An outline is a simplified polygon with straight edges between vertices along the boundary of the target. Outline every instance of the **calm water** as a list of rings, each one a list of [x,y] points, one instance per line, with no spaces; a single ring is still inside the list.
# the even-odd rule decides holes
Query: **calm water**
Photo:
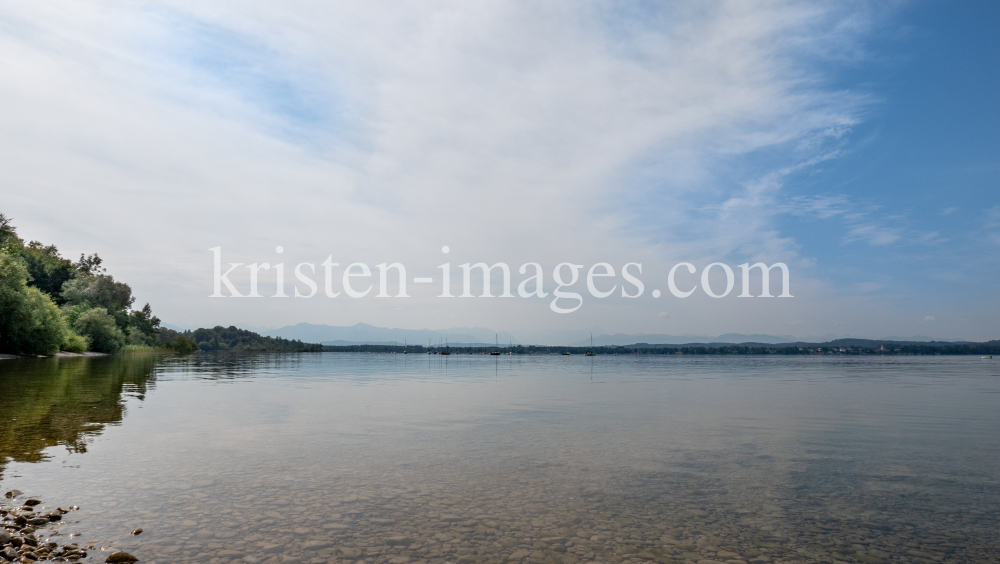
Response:
[[[1000,554],[1000,363],[967,357],[533,357],[325,354],[311,354],[15,360],[0,363],[0,489],[19,489],[52,505],[80,505],[54,528],[56,538],[79,532],[81,544],[127,550],[147,562],[457,563],[699,562],[997,562]],[[104,561],[100,549],[91,551],[88,560]]]

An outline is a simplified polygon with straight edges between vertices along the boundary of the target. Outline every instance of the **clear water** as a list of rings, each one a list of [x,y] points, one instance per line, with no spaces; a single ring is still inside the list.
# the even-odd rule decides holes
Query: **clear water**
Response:
[[[968,357],[614,357],[313,354],[308,354],[0,360],[0,487],[19,489],[52,505],[80,505],[54,528],[56,538],[79,533],[78,543],[94,546],[87,559],[102,562],[108,550],[124,549],[146,562],[457,563],[699,562],[998,562],[1000,549],[1000,363]]]

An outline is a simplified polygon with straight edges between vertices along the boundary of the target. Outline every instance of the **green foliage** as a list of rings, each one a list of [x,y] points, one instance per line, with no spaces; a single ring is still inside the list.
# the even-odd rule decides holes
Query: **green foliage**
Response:
[[[11,219],[6,217],[3,213],[0,213],[0,246],[6,245],[9,241],[13,240],[20,241],[16,234],[16,228],[10,223]]]
[[[112,276],[104,274],[82,275],[65,283],[62,288],[62,296],[66,304],[72,306],[81,305],[104,308],[113,318],[118,328],[123,331],[127,331],[130,319],[129,310],[134,301],[131,290],[128,284],[115,282]]]
[[[16,253],[13,245],[7,244],[0,251],[0,352],[16,354],[53,354],[58,352],[69,331],[57,307],[47,295],[36,288],[27,287],[28,271],[23,259]]]
[[[174,331],[175,335],[162,342],[162,346],[167,349],[183,354],[195,352],[199,350],[197,343],[190,338]]]
[[[281,352],[318,352],[322,351],[322,346],[317,344],[307,344],[297,340],[290,340],[279,338],[265,337],[251,331],[239,329],[233,326],[226,328],[218,326],[211,329],[197,329],[189,335],[192,340],[197,343],[198,348],[204,351],[258,351]]]
[[[60,256],[57,249],[54,245],[44,246],[37,241],[33,241],[21,250],[21,256],[25,261],[30,277],[28,284],[35,287],[48,294],[58,306],[66,302],[62,297],[61,290],[64,284],[73,278],[77,274],[77,269],[71,261]]]
[[[157,345],[158,341],[158,330],[161,322],[160,319],[153,315],[150,305],[148,303],[140,310],[134,310],[129,315],[129,325],[128,330],[130,343],[151,346]]]
[[[24,246],[9,218],[0,214],[0,352],[19,354],[50,354],[62,350],[82,352],[89,348],[101,352],[115,352],[126,346],[136,350],[149,350],[159,344],[159,319],[153,315],[149,304],[136,311],[131,310],[134,300],[130,286],[114,280],[102,266],[103,260],[96,254],[82,255],[76,263],[62,257],[55,246],[33,241]]]
[[[88,338],[74,333],[73,331],[68,330],[61,347],[62,350],[70,352],[79,353],[89,350],[90,342]]]
[[[97,275],[106,272],[106,269],[101,266],[103,261],[96,253],[89,256],[81,255],[79,261],[73,264],[78,273],[85,275]]]
[[[107,353],[115,352],[121,349],[126,343],[126,337],[113,318],[104,307],[94,307],[81,312],[77,310],[72,327],[79,334],[90,339],[91,350]]]
[[[25,291],[24,308],[21,312],[19,327],[12,332],[19,342],[14,348],[19,350],[19,354],[54,354],[58,352],[69,331],[56,305],[47,295],[36,288],[28,287]]]

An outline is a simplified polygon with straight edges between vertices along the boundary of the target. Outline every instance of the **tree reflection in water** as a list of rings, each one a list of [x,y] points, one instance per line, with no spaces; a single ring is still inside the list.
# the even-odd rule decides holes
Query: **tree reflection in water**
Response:
[[[0,361],[0,480],[8,462],[40,462],[48,459],[47,448],[59,445],[74,453],[86,452],[87,446],[107,425],[120,423],[126,412],[126,398],[130,396],[143,400],[147,391],[155,384],[154,370],[157,356],[148,352],[104,357],[18,359]]]

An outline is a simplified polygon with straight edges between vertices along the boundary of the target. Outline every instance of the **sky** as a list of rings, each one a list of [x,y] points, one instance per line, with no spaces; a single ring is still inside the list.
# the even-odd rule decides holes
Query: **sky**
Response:
[[[94,253],[165,322],[180,327],[227,325],[274,328],[299,322],[408,328],[487,327],[524,336],[542,331],[719,335],[725,333],[860,337],[909,336],[977,340],[1000,339],[1000,111],[995,97],[1000,83],[1000,5],[995,2],[559,2],[11,2],[0,5],[0,212],[13,219],[22,238],[56,245],[65,256]],[[450,263],[452,295],[462,294],[462,263],[509,264],[513,297],[442,298],[442,264]],[[278,296],[276,269],[259,271],[260,298],[213,297],[215,247],[238,292],[249,292],[249,264],[283,264],[284,298]],[[761,298],[759,270],[751,276],[751,297],[743,297],[739,264],[787,264],[792,297]],[[701,274],[715,262],[734,271],[734,290],[719,299],[706,294]],[[545,297],[518,295],[521,264],[542,266]],[[381,299],[377,264],[397,262],[406,266],[408,298],[391,274]],[[553,299],[559,263],[580,264],[576,283],[560,289],[581,296]],[[352,289],[374,287],[366,297],[351,298],[343,287],[343,272],[351,263],[365,263],[372,275],[351,277]],[[717,264],[706,277],[714,295],[727,289],[725,270]],[[587,286],[587,272],[608,262],[615,276],[594,279],[598,297]],[[293,271],[300,263],[318,289],[314,296]],[[667,289],[670,269],[686,261],[675,272],[681,299]],[[627,263],[643,285],[642,294],[621,272]],[[771,294],[782,294],[780,271],[771,270]],[[325,295],[323,261],[331,266],[331,298]],[[503,292],[500,270],[490,278],[494,297]],[[473,276],[470,291],[479,297],[483,285]]]

